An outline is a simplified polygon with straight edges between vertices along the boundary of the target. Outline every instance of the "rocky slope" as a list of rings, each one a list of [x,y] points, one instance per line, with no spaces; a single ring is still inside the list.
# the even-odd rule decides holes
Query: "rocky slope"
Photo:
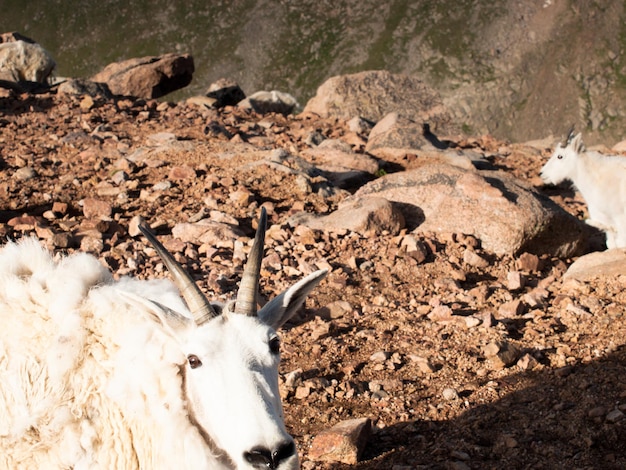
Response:
[[[310,270],[326,266],[332,271],[283,335],[282,391],[288,428],[296,438],[305,469],[397,469],[625,468],[626,464],[625,428],[626,392],[623,377],[626,372],[624,311],[626,276],[619,268],[608,277],[564,276],[573,259],[528,253],[498,254],[484,249],[477,238],[459,233],[373,231],[362,233],[346,229],[314,229],[288,222],[297,213],[328,215],[365,183],[357,178],[341,189],[314,170],[319,164],[310,154],[323,139],[342,141],[364,160],[368,132],[355,132],[347,121],[308,114],[294,116],[262,115],[232,107],[216,110],[182,104],[122,100],[117,103],[51,93],[32,96],[6,93],[0,100],[0,226],[3,241],[33,234],[54,251],[92,251],[118,275],[163,276],[162,266],[132,229],[134,216],[145,216],[177,258],[198,277],[200,287],[216,298],[227,298],[236,286],[260,204],[268,209],[270,221],[261,292],[269,298]],[[451,137],[458,149],[475,153],[507,175],[535,188],[571,214],[583,219],[585,205],[567,188],[542,188],[536,175],[548,156],[548,145],[510,145],[487,136],[465,139]],[[352,465],[311,460],[315,437],[338,422],[361,417],[370,418],[375,426],[359,463]],[[206,218],[236,228],[228,234],[190,232],[188,226]],[[388,173],[403,172],[403,165],[377,160]],[[419,160],[419,153],[404,157]]]

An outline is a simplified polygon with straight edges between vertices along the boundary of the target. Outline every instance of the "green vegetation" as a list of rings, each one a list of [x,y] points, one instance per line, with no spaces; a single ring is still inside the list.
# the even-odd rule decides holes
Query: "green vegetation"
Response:
[[[361,70],[376,69],[386,69],[390,70],[390,66],[394,62],[389,58],[393,58],[394,49],[403,47],[409,38],[397,34],[398,29],[401,28],[402,23],[408,15],[409,11],[409,0],[398,0],[389,3],[389,14],[385,19],[384,28],[377,38],[374,38],[368,49],[368,54],[367,58],[361,65]]]
[[[626,22],[621,21],[620,24],[620,28],[618,38],[619,53],[616,59],[610,63],[611,66],[615,74],[616,80],[616,84],[621,88],[626,90]]]
[[[290,2],[264,2],[260,0],[225,0],[174,2],[139,0],[34,0],[26,3],[16,0],[5,0],[0,24],[3,31],[18,31],[36,40],[49,50],[58,63],[57,75],[88,77],[112,62],[130,58],[171,52],[192,53],[196,64],[195,80],[185,92],[190,94],[205,90],[210,82],[224,76],[236,79],[250,92],[260,89],[281,88],[306,101],[329,76],[369,69],[385,69],[395,72],[421,72],[436,80],[444,80],[461,72],[483,80],[493,75],[489,62],[478,57],[474,46],[482,27],[495,19],[507,7],[497,2],[461,0],[454,2],[431,0],[394,0],[386,3],[362,1],[301,0],[295,4]]]
[[[130,58],[172,52],[193,54],[196,68],[193,82],[185,89],[169,95],[167,99],[176,100],[204,92],[211,83],[223,77],[237,81],[246,93],[275,89],[292,93],[303,106],[315,93],[318,87],[331,76],[381,68],[396,73],[414,74],[449,97],[457,90],[464,109],[473,108],[465,119],[478,129],[497,121],[500,135],[510,138],[513,131],[523,134],[527,129],[511,129],[508,123],[523,121],[540,133],[563,117],[547,116],[560,105],[573,115],[566,120],[580,120],[578,101],[580,97],[587,122],[594,116],[596,128],[607,124],[617,133],[626,113],[626,7],[611,0],[571,0],[546,7],[533,2],[472,0],[391,0],[384,2],[369,0],[223,0],[175,2],[139,0],[4,0],[0,24],[2,32],[17,31],[38,41],[58,61],[57,76],[89,77],[110,63]],[[552,79],[563,80],[557,92],[549,92],[551,111],[543,111],[545,89],[554,90]],[[487,89],[494,102],[486,104],[470,94]],[[523,78],[513,82],[511,73]]]

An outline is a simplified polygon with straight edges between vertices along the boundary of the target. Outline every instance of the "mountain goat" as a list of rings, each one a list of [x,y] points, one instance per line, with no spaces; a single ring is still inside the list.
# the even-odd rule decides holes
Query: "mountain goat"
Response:
[[[144,224],[140,228],[164,262],[174,281],[124,278],[116,281],[94,256],[82,253],[55,260],[34,238],[7,244],[0,252],[0,469],[295,469],[299,466],[295,443],[285,430],[278,387],[279,341],[276,330],[291,317],[326,273],[324,269],[308,275],[257,311],[256,301],[267,215],[263,209],[257,232],[236,298],[224,305],[208,302],[195,283]]]
[[[540,174],[544,182],[550,184],[558,184],[565,180],[571,180],[586,202],[589,214],[588,224],[606,232],[606,248],[626,247],[626,157],[604,155],[594,151],[589,151],[585,149],[580,132],[575,136],[571,130],[565,144],[558,144],[552,156],[543,167]]]

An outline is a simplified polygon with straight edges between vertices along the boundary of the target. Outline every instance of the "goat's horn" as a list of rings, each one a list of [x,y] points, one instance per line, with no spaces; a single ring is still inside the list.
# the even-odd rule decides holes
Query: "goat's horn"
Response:
[[[260,276],[261,263],[263,258],[263,251],[267,217],[265,208],[262,208],[254,242],[245,267],[240,284],[236,300],[234,312],[238,313],[253,316],[257,313],[256,297]]]
[[[175,284],[180,291],[186,304],[193,316],[195,323],[199,326],[218,315],[215,310],[191,277],[167,250],[157,239],[146,223],[142,219],[138,226],[139,229],[148,240],[156,251],[166,266],[172,277]]]
[[[575,125],[572,125],[569,130],[567,135],[566,142],[565,146],[569,145],[574,137],[575,127]]]

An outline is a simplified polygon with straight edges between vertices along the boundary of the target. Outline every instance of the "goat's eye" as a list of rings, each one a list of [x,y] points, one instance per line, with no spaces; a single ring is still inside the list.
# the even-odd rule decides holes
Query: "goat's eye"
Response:
[[[280,351],[280,341],[278,337],[274,337],[272,338],[271,338],[269,343],[270,351],[274,354],[278,354]]]
[[[201,360],[196,356],[196,355],[192,354],[188,356],[188,361],[191,368],[194,369],[200,367],[202,364]]]

